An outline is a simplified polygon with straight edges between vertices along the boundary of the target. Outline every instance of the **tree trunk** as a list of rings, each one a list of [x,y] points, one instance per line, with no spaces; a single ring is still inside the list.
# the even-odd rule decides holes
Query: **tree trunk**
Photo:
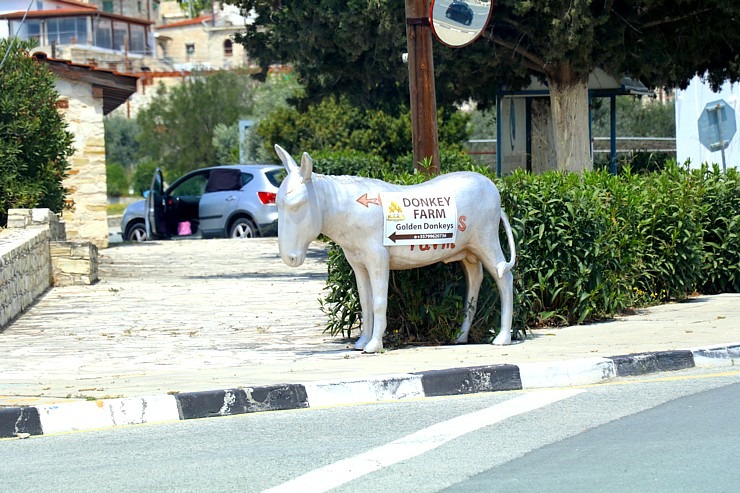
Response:
[[[554,143],[551,113],[550,108],[551,106],[549,97],[537,97],[532,99],[531,108],[531,152],[532,174],[541,174],[545,172],[558,169],[553,142]]]
[[[581,172],[592,169],[592,165],[589,126],[588,88],[586,82],[579,82],[559,83],[549,80],[553,138],[552,145],[554,149],[557,169],[562,171]]]

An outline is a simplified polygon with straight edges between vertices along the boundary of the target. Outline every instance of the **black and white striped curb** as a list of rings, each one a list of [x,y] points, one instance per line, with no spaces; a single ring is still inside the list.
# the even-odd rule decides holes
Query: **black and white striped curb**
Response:
[[[241,414],[268,411],[332,406],[426,397],[553,387],[564,387],[599,383],[614,377],[630,376],[697,367],[740,366],[740,343],[687,350],[678,350],[632,354],[620,356],[513,365],[508,364],[426,371],[414,373],[387,375],[369,378],[239,388],[148,397],[112,399],[26,407],[0,408],[0,438],[35,435],[108,428],[119,426]]]

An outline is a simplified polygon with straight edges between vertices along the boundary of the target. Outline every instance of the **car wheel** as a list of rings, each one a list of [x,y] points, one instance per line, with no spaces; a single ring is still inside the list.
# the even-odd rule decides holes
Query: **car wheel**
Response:
[[[230,238],[252,238],[257,236],[257,231],[255,226],[253,222],[246,218],[239,218],[235,220],[230,229]]]
[[[125,239],[126,241],[135,242],[140,242],[147,241],[147,235],[146,228],[144,223],[135,223],[135,224],[127,228]]]

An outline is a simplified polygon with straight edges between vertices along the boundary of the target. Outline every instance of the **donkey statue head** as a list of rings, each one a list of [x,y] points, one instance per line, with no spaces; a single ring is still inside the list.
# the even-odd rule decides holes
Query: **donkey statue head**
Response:
[[[303,152],[300,168],[290,154],[277,144],[275,149],[288,172],[279,189],[276,200],[278,211],[278,241],[281,258],[288,266],[295,267],[302,265],[305,259],[309,244],[318,237],[321,231],[323,219],[312,181],[313,162],[308,153]]]

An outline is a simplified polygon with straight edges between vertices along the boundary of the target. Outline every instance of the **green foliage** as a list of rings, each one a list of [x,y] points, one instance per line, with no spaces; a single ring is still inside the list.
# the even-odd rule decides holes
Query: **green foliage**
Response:
[[[155,162],[174,176],[180,176],[191,170],[219,164],[217,149],[214,145],[214,136],[218,125],[235,126],[240,118],[251,113],[255,83],[245,74],[231,71],[220,71],[212,74],[193,76],[168,92],[162,86],[158,90],[158,95],[149,106],[138,114],[137,121],[140,127],[139,140],[142,155]]]
[[[132,171],[139,160],[139,144],[137,138],[140,132],[139,126],[136,120],[127,118],[120,116],[109,115],[104,118],[105,140],[106,162],[111,163],[118,163],[124,166],[127,171]]]
[[[55,104],[59,96],[54,87],[54,78],[42,62],[30,58],[27,52],[33,45],[27,42],[17,41],[11,50],[11,39],[0,39],[0,60],[6,59],[0,74],[0,225],[7,223],[7,209],[16,208],[44,207],[60,213],[63,208],[66,191],[61,183],[69,167],[68,159],[74,152],[72,134],[66,130],[66,125],[56,108]]]
[[[216,159],[218,163],[222,165],[231,164],[235,164],[240,162],[239,148],[239,131],[237,125],[233,125],[217,124],[213,133],[213,145],[216,151]]]
[[[649,87],[685,85],[696,74],[707,74],[714,84],[725,79],[737,81],[740,76],[740,61],[736,48],[740,43],[740,32],[736,25],[740,7],[736,0],[722,0],[713,2],[653,0],[638,2],[613,2],[534,0],[496,0],[491,20],[484,36],[464,49],[450,49],[434,44],[435,82],[438,106],[449,108],[472,99],[483,108],[492,106],[498,85],[515,89],[529,83],[531,76],[567,85],[585,80],[594,68],[601,68],[612,74],[624,74],[639,79]],[[401,62],[401,55],[406,49],[405,2],[381,0],[371,2],[330,0],[279,2],[271,0],[227,0],[245,13],[253,9],[259,16],[238,39],[258,62],[264,75],[272,63],[291,63],[300,82],[306,85],[306,101],[315,104],[330,95],[343,95],[361,107],[392,109],[408,102],[408,67]]]
[[[287,73],[267,78],[263,84],[258,85],[255,94],[253,112],[250,117],[257,122],[278,110],[291,108],[289,102],[300,96],[303,92],[303,88],[298,84],[293,74]],[[244,150],[247,162],[272,162],[275,158],[275,149],[262,146],[262,140],[253,127],[247,134]]]
[[[647,97],[623,96],[616,97],[617,137],[675,137],[676,133],[675,120],[675,105],[673,101],[665,103],[654,101]],[[594,98],[592,112],[592,131],[594,136],[608,137],[610,133],[610,106],[607,98]]]
[[[623,174],[626,168],[635,173],[644,173],[660,171],[664,169],[671,163],[675,163],[675,158],[671,153],[665,152],[652,152],[646,151],[634,150],[622,155],[617,155],[617,174]],[[609,156],[605,154],[599,161],[594,161],[594,169],[599,170],[610,170],[611,165]]]
[[[476,110],[471,113],[470,128],[470,139],[492,139],[496,138],[497,132],[496,112],[493,110]]]
[[[683,300],[698,289],[706,293],[740,292],[740,183],[736,169],[722,175],[717,167],[691,171],[672,163],[659,173],[633,174],[628,166],[618,177],[602,171],[580,175],[552,172],[536,176],[520,171],[497,181],[504,207],[510,219],[517,247],[517,264],[515,268],[514,336],[520,338],[528,328],[546,325],[577,324],[607,319],[632,308],[673,300]],[[465,282],[461,268],[455,263],[390,273],[387,344],[451,343],[456,337],[464,317]],[[326,331],[348,336],[361,325],[361,314],[353,274],[340,249],[335,245],[330,249],[327,295],[322,305],[329,318]],[[494,280],[486,273],[482,287],[471,335],[471,342],[490,342],[500,323],[499,299]],[[387,181],[408,184],[422,181],[423,176],[394,171],[408,165],[396,163],[392,172],[381,173]]]
[[[243,34],[236,36],[236,40],[244,45],[250,56],[256,59],[262,69],[261,76],[265,76],[272,63],[291,63],[301,84],[305,87],[308,101],[315,104],[331,95],[340,94],[348,97],[355,106],[395,110],[399,103],[408,102],[407,66],[402,62],[401,54],[406,51],[404,11],[403,3],[392,0],[357,1],[323,0],[280,2],[268,0],[230,0],[226,2],[238,5],[243,13],[254,11],[257,15],[256,22],[247,25]]]
[[[640,276],[636,278],[634,286],[648,294],[657,301],[666,301],[670,299],[681,299],[695,290],[701,280],[702,240],[702,228],[699,205],[701,201],[701,185],[685,170],[673,163],[660,173],[653,173],[641,176],[638,180],[636,193],[640,199],[640,206],[633,220],[637,227],[635,234],[644,242],[641,249],[644,268]]]
[[[514,232],[518,258],[515,277],[518,296],[515,303],[527,313],[526,322],[530,326],[542,323],[580,323],[587,319],[596,319],[623,310],[628,304],[624,280],[629,278],[629,273],[621,265],[623,255],[629,258],[632,252],[628,245],[618,248],[611,248],[610,241],[625,242],[631,239],[622,234],[626,224],[617,220],[618,210],[623,204],[619,197],[625,193],[618,186],[616,179],[605,173],[588,174],[581,179],[578,175],[553,172],[538,176],[519,171],[506,178],[501,186],[503,205],[510,218]],[[627,269],[636,267],[633,258]],[[606,200],[612,194],[616,195],[615,200]]]
[[[381,110],[364,110],[353,105],[345,98],[328,97],[318,104],[309,106],[306,111],[302,112],[294,108],[283,107],[278,109],[260,122],[255,132],[263,139],[263,148],[274,155],[273,146],[279,144],[294,154],[305,151],[310,153],[348,150],[352,150],[376,156],[386,161],[392,161],[410,152],[411,132],[410,112],[406,110],[399,116],[393,116]],[[449,113],[439,111],[438,122],[440,146],[455,145],[466,140],[468,115],[459,112]]]
[[[210,11],[213,7],[213,2],[206,0],[176,0],[180,7],[182,11],[188,14],[190,18],[195,18],[201,15],[205,11]]]
[[[119,197],[128,194],[128,186],[129,188],[127,173],[123,165],[113,162],[108,162],[106,165],[106,173],[107,195],[113,197]]]
[[[730,168],[723,174],[715,163],[711,168],[705,164],[701,169],[693,171],[694,179],[700,184],[702,195],[701,201],[704,254],[702,269],[702,282],[699,288],[700,292],[710,294],[726,292],[740,292],[740,174],[736,168]]]
[[[314,162],[314,170],[319,173],[329,175],[348,175],[361,176],[382,179],[388,174],[392,175],[401,171],[398,167],[386,165],[384,160],[377,156],[357,151],[347,150],[349,151],[320,151],[311,155]]]
[[[135,194],[140,195],[149,190],[155,171],[158,166],[154,161],[143,161],[137,166],[132,178],[132,185]],[[162,171],[167,175],[167,169]],[[176,174],[174,178],[177,178]]]

